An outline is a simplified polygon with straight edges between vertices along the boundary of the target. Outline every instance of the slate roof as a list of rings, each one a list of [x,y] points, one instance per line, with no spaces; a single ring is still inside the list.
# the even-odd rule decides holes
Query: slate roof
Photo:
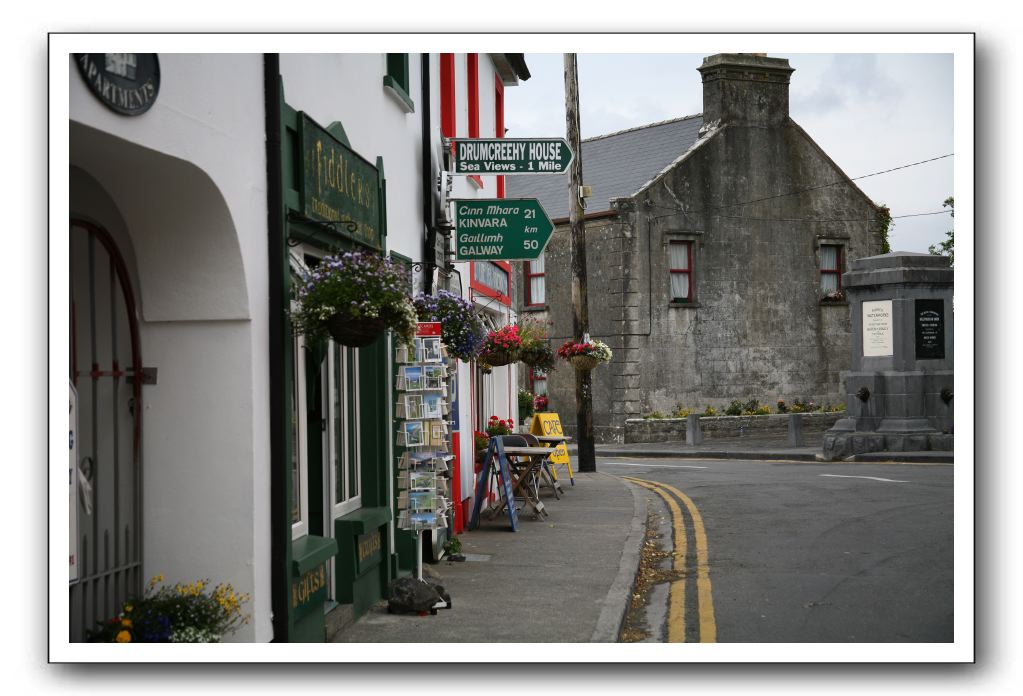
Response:
[[[631,196],[690,148],[696,141],[703,122],[702,113],[647,125],[586,139],[582,143],[583,183],[592,187],[593,195],[587,199],[586,214],[610,210],[609,199]],[[556,220],[568,217],[568,174],[553,175],[506,176],[506,198],[538,198],[550,218]]]

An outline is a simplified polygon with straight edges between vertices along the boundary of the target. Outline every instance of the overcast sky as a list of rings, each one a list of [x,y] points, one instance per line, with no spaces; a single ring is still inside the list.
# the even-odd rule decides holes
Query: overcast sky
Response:
[[[795,72],[791,75],[790,114],[849,177],[857,177],[953,153],[953,58],[951,54],[769,54],[788,59]],[[581,132],[584,138],[702,112],[702,83],[697,69],[707,54],[609,54],[579,53],[578,58]],[[896,218],[890,237],[892,250],[926,252],[929,245],[943,241],[953,222],[948,214],[903,218],[897,216],[941,211],[943,201],[953,194],[953,156],[940,160],[856,181],[874,202],[887,204]],[[526,53],[531,78],[505,91],[507,137],[565,136],[563,54]]]

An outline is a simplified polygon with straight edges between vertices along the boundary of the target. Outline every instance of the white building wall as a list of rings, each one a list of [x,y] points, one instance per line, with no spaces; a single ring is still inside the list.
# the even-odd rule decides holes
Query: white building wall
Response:
[[[164,574],[170,583],[204,578],[232,583],[239,591],[251,594],[253,621],[230,639],[238,641],[270,640],[269,383],[267,311],[267,224],[262,55],[160,54],[161,86],[155,105],[143,115],[129,118],[111,112],[89,92],[69,57],[71,121],[89,127],[73,129],[71,160],[97,179],[119,210],[131,239],[142,319],[140,329],[143,364],[158,369],[158,384],[143,386],[143,575]]]
[[[208,577],[253,595],[253,621],[231,640],[260,642],[270,640],[269,386],[266,173],[262,54],[160,54],[161,82],[158,99],[145,115],[128,118],[111,112],[89,92],[69,56],[72,162],[94,178],[118,208],[106,224],[126,228],[125,249],[140,300],[143,365],[158,368],[158,384],[143,386],[144,575],[164,574],[171,583]],[[430,130],[436,168],[441,154],[439,54],[431,54],[431,104],[422,104],[419,54],[409,54],[409,95],[416,109],[408,114],[383,86],[386,54],[282,54],[280,59],[285,101],[325,127],[340,120],[354,150],[371,162],[383,156],[387,187],[388,249],[418,262],[423,254],[421,109],[430,108]],[[472,398],[469,366],[462,365],[459,376],[463,496],[472,496]],[[480,54],[480,136],[494,136],[494,68],[486,54]],[[495,369],[493,402],[483,410],[504,417],[515,417],[514,367]],[[456,54],[457,135],[469,134],[465,54]],[[463,177],[454,177],[454,197],[496,197],[496,177],[485,177],[482,189]],[[468,264],[458,264],[464,297],[470,297]],[[514,318],[509,310],[502,310],[502,324]]]
[[[421,86],[419,54],[409,54],[409,95],[416,109],[408,114],[383,84],[383,78],[387,73],[385,54],[282,54],[280,59],[285,101],[294,108],[305,112],[324,128],[340,120],[353,150],[374,165],[378,156],[384,158],[384,173],[387,183],[387,249],[417,261],[422,260],[422,241],[424,237],[421,184]]]

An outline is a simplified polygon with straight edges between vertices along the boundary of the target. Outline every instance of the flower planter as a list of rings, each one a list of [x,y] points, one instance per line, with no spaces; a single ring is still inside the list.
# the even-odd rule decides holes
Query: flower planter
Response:
[[[570,362],[575,369],[582,371],[588,371],[593,369],[601,363],[598,358],[586,355],[578,355],[570,357]]]
[[[383,334],[387,326],[385,320],[378,318],[353,318],[342,315],[335,315],[326,322],[327,331],[336,342],[342,345],[359,348],[368,346]]]

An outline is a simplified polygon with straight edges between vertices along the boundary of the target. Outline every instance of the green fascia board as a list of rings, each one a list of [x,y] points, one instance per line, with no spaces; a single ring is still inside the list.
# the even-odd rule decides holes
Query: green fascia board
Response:
[[[390,89],[396,97],[398,97],[406,106],[409,112],[414,112],[414,103],[406,91],[404,87],[400,82],[390,75],[383,76],[383,83],[385,87]]]
[[[292,542],[292,565],[294,574],[300,576],[328,560],[339,552],[339,547],[335,539],[311,535],[307,535]]]
[[[391,510],[387,507],[363,507],[349,514],[336,519],[336,523],[350,527],[353,534],[359,535],[368,533],[382,526],[391,520]]]

